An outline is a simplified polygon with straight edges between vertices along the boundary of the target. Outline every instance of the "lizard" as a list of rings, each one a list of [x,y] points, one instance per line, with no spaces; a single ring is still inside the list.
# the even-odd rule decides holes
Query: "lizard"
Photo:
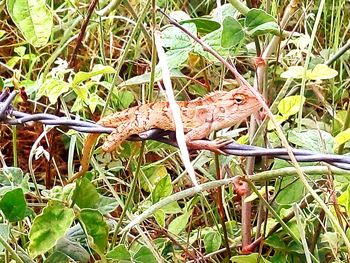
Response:
[[[217,140],[211,141],[202,139],[208,136],[211,132],[230,127],[238,123],[261,108],[261,106],[254,94],[250,91],[248,87],[243,86],[229,91],[217,91],[210,93],[204,97],[189,101],[176,101],[180,108],[181,118],[183,123],[186,141],[187,146],[191,149],[207,149],[219,153],[224,153],[219,149],[232,141],[229,140]],[[154,128],[166,130],[175,131],[175,125],[171,111],[169,107],[169,102],[162,101],[139,105],[101,118],[97,123],[104,127],[114,128],[114,132],[110,133],[102,146],[103,152],[112,152],[120,147],[120,146],[129,136],[147,131]],[[85,139],[84,144],[81,161],[81,169],[71,178],[67,182],[71,182],[80,177],[88,170],[91,153],[94,146],[100,134],[96,133],[89,133]]]

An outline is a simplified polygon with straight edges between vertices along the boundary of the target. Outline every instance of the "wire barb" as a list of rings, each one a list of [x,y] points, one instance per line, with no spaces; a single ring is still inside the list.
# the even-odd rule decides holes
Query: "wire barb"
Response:
[[[11,104],[17,94],[16,90],[9,93],[9,89],[4,89],[0,95],[0,122],[11,125],[19,125],[28,122],[34,121],[53,126],[64,126],[77,131],[87,133],[105,133],[110,134],[115,129],[101,126],[96,123],[89,121],[73,120],[66,117],[59,117],[55,115],[43,113],[35,114],[30,114],[21,112],[14,110]],[[268,156],[289,161],[290,158],[286,149],[282,148],[268,149],[260,147],[247,145],[241,145],[235,142],[233,142],[220,148],[223,152],[229,155],[244,156]],[[308,150],[297,149],[293,149],[293,152],[298,162],[324,162],[345,170],[350,170],[350,157],[341,155],[319,153]],[[176,137],[174,131],[167,131],[159,129],[151,129],[151,130],[135,135],[130,136],[128,140],[132,141],[153,140],[168,144],[177,147]]]

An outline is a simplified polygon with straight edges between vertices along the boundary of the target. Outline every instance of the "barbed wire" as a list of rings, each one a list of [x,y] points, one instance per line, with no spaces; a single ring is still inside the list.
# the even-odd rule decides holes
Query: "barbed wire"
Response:
[[[12,103],[18,92],[5,89],[0,95],[0,123],[12,125],[18,125],[33,121],[42,123],[46,125],[57,126],[64,126],[77,131],[87,133],[105,133],[109,134],[114,131],[114,128],[103,127],[91,121],[73,120],[66,117],[59,117],[55,115],[44,113],[34,114],[30,114],[17,111],[13,108]],[[282,148],[267,149],[260,147],[247,145],[243,145],[233,142],[220,148],[220,150],[228,155],[243,156],[267,156],[281,159],[289,161],[290,159],[286,149]],[[293,149],[293,152],[298,162],[324,162],[342,169],[350,170],[350,156],[314,152],[314,151],[298,149]],[[167,131],[159,129],[152,129],[137,135],[132,135],[127,139],[131,141],[153,140],[168,144],[177,147],[176,137],[174,131]]]

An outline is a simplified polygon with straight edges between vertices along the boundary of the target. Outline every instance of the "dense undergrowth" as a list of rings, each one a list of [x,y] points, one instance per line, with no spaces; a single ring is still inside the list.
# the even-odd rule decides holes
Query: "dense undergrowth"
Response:
[[[348,154],[350,137],[349,69],[350,2],[345,0],[296,1],[220,1],[185,1],[29,1],[8,0],[0,2],[0,88],[21,91],[12,104],[17,110],[29,113],[49,113],[73,119],[98,120],[101,116],[150,102],[168,100],[165,91],[164,70],[159,63],[161,56],[156,48],[162,45],[165,51],[173,92],[177,100],[191,100],[214,91],[235,89],[242,84],[239,77],[200,45],[206,43],[225,60],[234,65],[243,78],[262,94],[273,115],[274,122],[269,119],[266,111],[212,136],[233,138],[240,143],[272,148],[291,146],[323,153]],[[175,147],[157,141],[125,142],[119,154],[104,153],[100,146],[106,136],[102,135],[90,162],[90,172],[73,183],[65,183],[79,168],[84,134],[63,126],[54,128],[34,122],[16,126],[1,123],[0,138],[0,253],[1,261],[8,262],[180,262],[348,262],[350,249],[349,218],[350,202],[349,171],[337,169],[319,162],[307,163],[289,162],[266,157],[250,158],[215,154],[208,151],[190,151],[190,158],[200,188],[194,188],[183,163],[184,158]],[[187,33],[171,22],[158,8],[182,25]],[[200,38],[200,43],[189,36],[188,32]]]

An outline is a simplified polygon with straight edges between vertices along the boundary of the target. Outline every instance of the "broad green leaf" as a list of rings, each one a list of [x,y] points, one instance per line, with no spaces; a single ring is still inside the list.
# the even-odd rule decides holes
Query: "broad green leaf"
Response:
[[[14,49],[15,53],[21,57],[22,57],[24,56],[26,51],[26,47],[24,46],[20,46],[15,48]]]
[[[95,186],[86,178],[82,177],[84,178],[82,178],[76,182],[76,187],[74,191],[74,201],[81,209],[86,208],[97,208],[98,203],[100,198]]]
[[[343,144],[349,141],[350,139],[350,128],[347,129],[343,131],[342,131],[335,136],[334,141],[335,144],[334,147],[337,148],[342,144]]]
[[[309,130],[305,132],[300,132],[300,133],[294,130],[292,130],[288,132],[288,141],[292,143],[305,149],[317,152],[320,152],[333,153],[334,138],[333,137],[330,133],[320,130],[322,131],[316,130]]]
[[[176,49],[167,51],[166,54],[167,64],[169,69],[177,69],[182,68],[182,65],[188,60],[190,52],[191,52],[192,48],[190,47],[185,47],[187,48]]]
[[[14,68],[14,66],[22,59],[18,56],[14,56],[10,58],[6,63],[6,65],[10,68]]]
[[[107,246],[108,230],[108,226],[102,215],[98,210],[90,209],[83,209],[80,213],[79,217],[81,222],[82,222],[86,231],[88,236],[88,240],[90,247],[94,249],[100,256],[103,256]]]
[[[338,75],[337,71],[328,67],[327,65],[323,64],[317,64],[313,70],[307,70],[305,73],[305,78],[309,80],[316,80],[329,79],[333,78]],[[304,76],[304,67],[300,66],[290,66],[287,71],[283,72],[281,75],[282,78],[291,78],[302,79]]]
[[[230,49],[226,48],[224,48],[221,44],[222,29],[221,28],[208,34],[203,37],[201,40],[207,44],[225,58],[227,58],[228,57],[230,53]],[[202,46],[201,45],[197,43],[194,48],[193,51],[211,61],[217,62],[218,60],[212,55],[208,52],[203,50]]]
[[[6,31],[4,30],[0,30],[0,41],[1,39],[6,33]]]
[[[58,251],[56,251],[50,255],[44,262],[45,263],[55,263],[59,262],[62,263],[69,263],[70,261],[69,257],[63,253]]]
[[[338,198],[337,196],[338,205],[339,203],[340,207],[344,207],[345,208],[347,213],[349,214],[350,212],[350,185],[348,185],[347,190],[342,193]]]
[[[115,247],[109,252],[108,252],[106,256],[108,260],[109,259],[110,259],[122,261],[131,261],[131,255],[129,251],[124,244],[122,244]]]
[[[36,217],[32,226],[29,233],[29,249],[31,257],[34,258],[39,255],[45,253],[55,245],[58,239],[62,237],[72,223],[74,218],[74,210],[71,208],[67,208],[60,202],[50,201],[39,216]]]
[[[274,115],[275,119],[278,124],[281,124],[288,119],[288,116]],[[269,120],[267,129],[270,131],[276,128],[274,124],[271,120]]]
[[[259,9],[255,9],[253,8],[246,14],[245,23],[245,27],[246,27],[248,31],[247,33],[253,36],[258,36],[264,34],[271,33],[277,35],[281,34],[280,33],[280,29],[275,19],[270,15],[263,10]]]
[[[163,30],[161,36],[162,42],[162,46],[171,49],[169,50],[181,49],[185,48],[190,47],[193,45],[193,40],[186,34],[181,30],[178,28],[174,26],[170,26]],[[197,35],[197,32],[195,24],[191,23],[189,24],[184,24],[183,27],[184,27],[188,30],[195,35]]]
[[[0,207],[6,217],[10,222],[14,222],[23,220],[25,216],[27,205],[23,192],[22,188],[17,188],[15,189],[7,192],[2,198],[0,202]]]
[[[230,48],[234,46],[239,44],[243,39],[244,41],[244,34],[243,29],[241,25],[237,20],[230,16],[228,16],[224,19],[223,24],[223,26],[221,39],[221,43],[222,47],[226,48]]]
[[[44,95],[49,98],[49,100],[51,104],[55,104],[57,101],[59,96],[69,91],[70,87],[70,84],[64,81],[56,79],[47,79],[42,85],[39,90],[37,95],[37,99]]]
[[[103,106],[104,104],[103,100],[96,94],[94,93],[95,94],[90,94],[90,96],[86,102],[91,112],[94,113],[96,109],[97,105]]]
[[[283,78],[293,78],[300,79],[304,77],[304,67],[300,66],[290,66],[292,67],[288,67],[288,70],[282,73],[281,76]]]
[[[172,202],[162,207],[162,209],[165,213],[166,214],[173,214],[180,213],[182,210],[178,203],[175,201],[173,202]]]
[[[270,235],[266,240],[266,244],[270,246],[271,247],[275,248],[279,250],[283,250],[288,249],[288,248],[283,240],[281,240],[281,238],[276,235]]]
[[[168,196],[172,193],[173,189],[171,181],[170,175],[167,175],[161,179],[156,185],[155,189],[152,192],[152,202],[155,203],[159,201],[161,199]]]
[[[127,90],[122,90],[124,91],[119,91],[116,93],[116,97],[118,105],[120,109],[125,109],[129,107],[131,103],[135,100],[133,93]]]
[[[115,73],[115,69],[113,67],[109,66],[103,66],[99,65],[99,66],[94,68],[92,71],[88,72],[78,72],[74,77],[72,84],[73,86],[77,86],[80,83],[94,77],[104,74]]]
[[[206,253],[210,253],[216,251],[220,248],[222,243],[222,239],[220,233],[216,231],[214,231],[207,233],[204,237],[204,245]]]
[[[290,205],[301,200],[305,195],[306,194],[306,190],[304,186],[300,180],[295,180],[297,179],[292,176],[288,176],[282,178],[281,182],[278,181],[279,184],[275,186],[277,190],[278,189],[282,189],[277,196],[276,201],[278,204],[283,205]]]
[[[144,175],[144,176],[141,177],[140,182],[141,186],[145,191],[149,192],[153,191],[152,190],[159,181],[168,174],[166,167],[162,165],[154,165],[152,166],[143,168],[142,171]]]
[[[118,205],[118,203],[116,199],[115,198],[103,196],[99,194],[99,201],[97,207],[98,210],[104,215],[111,212],[115,210],[115,209]]]
[[[315,66],[315,68],[308,74],[307,75],[308,79],[315,80],[329,79],[333,78],[338,75],[338,72],[335,70],[328,67],[327,65],[323,64],[319,64]]]
[[[155,218],[160,227],[165,227],[165,214],[163,210],[161,209],[159,209],[155,211],[153,215]]]
[[[154,255],[152,253],[150,249],[145,246],[142,246],[136,253],[133,257],[133,262],[138,263],[156,263],[158,262]]]
[[[7,241],[9,239],[10,229],[8,224],[0,224],[0,236],[1,236],[3,240]],[[5,249],[3,245],[0,242],[0,252],[1,254],[4,250]]]
[[[258,253],[251,253],[253,254],[245,255],[240,255],[231,257],[231,259],[230,259],[232,263],[253,263],[260,262],[257,260],[260,260],[261,263],[267,263],[271,262],[269,261],[264,258]]]
[[[0,189],[0,194],[2,195],[16,187],[18,187],[22,189],[24,193],[25,194],[29,192],[29,184],[28,182],[29,178],[27,174],[27,176],[23,176],[23,172],[20,168],[14,167],[5,167],[1,169],[0,170],[0,183],[2,186]]]
[[[291,96],[284,98],[279,102],[278,106],[278,110],[283,116],[288,117],[297,113],[298,113],[299,110],[301,105],[303,105],[305,101],[305,97],[298,95],[294,95],[296,96]]]
[[[55,250],[64,254],[68,256],[77,262],[89,262],[90,255],[89,254],[83,246],[77,242],[71,240],[65,237],[64,237],[60,239],[59,239],[56,246],[55,245]]]
[[[198,31],[200,33],[206,34],[216,30],[220,28],[220,23],[219,23],[214,20],[208,18],[204,18],[202,17],[200,18],[195,18],[187,20],[183,20],[180,24],[194,23],[195,24]]]
[[[52,29],[53,25],[53,19],[52,12],[47,8],[45,0],[7,0],[6,3],[8,11],[12,19],[18,28],[19,28],[26,39],[30,44],[36,47],[40,47],[46,44],[51,34]]]
[[[192,213],[191,209],[190,211],[187,212],[177,217],[170,223],[168,227],[168,231],[176,235],[180,234],[185,228]]]
[[[184,20],[189,20],[190,18],[190,16],[185,12],[181,10],[178,10],[170,12],[169,16],[173,19],[178,22],[180,22]]]

